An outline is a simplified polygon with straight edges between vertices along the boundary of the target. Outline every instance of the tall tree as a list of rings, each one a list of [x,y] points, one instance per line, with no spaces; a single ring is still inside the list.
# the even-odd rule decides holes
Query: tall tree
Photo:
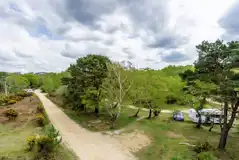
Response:
[[[127,77],[126,71],[124,67],[119,63],[115,63],[111,64],[107,64],[108,70],[107,78],[105,78],[102,86],[102,90],[104,97],[106,100],[106,104],[105,104],[109,114],[110,114],[111,118],[112,128],[116,127],[115,126],[115,123],[117,119],[121,112],[122,104],[130,89],[132,85],[133,81]]]
[[[196,46],[199,57],[195,64],[195,72],[197,73],[199,80],[209,83],[213,83],[216,87],[215,91],[213,92],[213,96],[217,98],[217,99],[221,99],[224,104],[223,111],[223,121],[220,126],[221,128],[221,135],[220,140],[217,148],[224,151],[227,141],[228,134],[234,122],[236,115],[238,111],[239,101],[238,92],[237,88],[239,88],[239,80],[238,82],[239,74],[233,70],[237,69],[239,66],[239,41],[233,41],[226,43],[220,40],[218,40],[210,44],[208,41],[203,41],[200,45]]]
[[[196,125],[196,128],[201,128],[202,121],[201,112],[201,111],[204,107],[206,103],[206,99],[209,98],[211,91],[212,93],[215,89],[215,85],[213,83],[209,83],[202,81],[201,82],[198,78],[197,72],[192,70],[187,70],[184,72],[179,74],[182,79],[182,80],[186,82],[185,86],[183,89],[183,91],[187,94],[192,95],[190,99],[189,98],[189,102],[193,107],[196,111],[198,116],[198,121]]]
[[[70,72],[71,77],[70,77],[63,79],[64,85],[65,83],[68,87],[70,94],[69,95],[74,98],[79,99],[79,102],[73,102],[75,107],[79,106],[83,107],[84,103],[81,102],[87,98],[91,98],[91,104],[95,104],[95,113],[98,114],[99,112],[99,108],[101,93],[101,91],[100,91],[103,81],[107,76],[108,71],[107,64],[111,62],[109,58],[104,56],[90,54],[85,57],[79,58],[76,63],[77,64],[73,64],[68,68],[69,74]],[[93,90],[92,89],[96,90],[93,92],[89,92],[89,90]],[[89,94],[86,96],[84,95]]]

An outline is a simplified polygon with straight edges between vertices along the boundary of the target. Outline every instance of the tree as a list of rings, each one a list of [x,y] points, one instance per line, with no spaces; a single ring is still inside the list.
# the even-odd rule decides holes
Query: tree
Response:
[[[37,76],[32,73],[27,73],[29,74],[24,74],[23,76],[28,79],[29,83],[30,83],[30,87],[33,88],[38,88],[40,86],[40,82]]]
[[[82,108],[86,107],[84,102],[86,99],[89,103],[89,97],[92,105],[93,103],[94,105],[94,111],[97,115],[99,112],[99,107],[101,99],[101,91],[100,91],[103,81],[107,76],[108,71],[107,64],[111,62],[108,57],[103,56],[99,55],[88,55],[85,57],[79,58],[76,63],[77,64],[72,64],[68,69],[70,76],[62,79],[63,84],[67,85],[67,86],[69,93],[67,97],[65,98],[73,102],[69,102],[74,106],[74,108]],[[79,101],[75,101],[75,99],[79,99]],[[94,92],[91,91],[93,88]]]
[[[6,84],[9,91],[11,93],[20,91],[29,87],[29,81],[24,77],[20,75],[16,75],[12,74],[14,75],[9,75],[6,79]]]
[[[208,41],[203,41],[200,45],[196,46],[199,57],[195,64],[195,71],[198,75],[198,79],[205,82],[214,84],[216,89],[211,94],[212,96],[218,98],[216,99],[221,99],[224,104],[223,111],[223,116],[222,114],[223,121],[220,126],[221,128],[221,135],[220,140],[218,145],[218,149],[224,150],[227,142],[227,138],[230,130],[231,129],[238,111],[239,102],[238,91],[239,85],[238,80],[239,74],[234,70],[238,68],[239,60],[239,41],[233,41],[226,43],[220,40],[218,40],[210,44]],[[229,110],[231,111],[230,116],[229,115]]]
[[[183,89],[186,94],[192,95],[190,100],[189,100],[193,107],[196,111],[198,116],[198,121],[196,127],[197,128],[201,128],[202,121],[201,112],[201,111],[204,107],[206,103],[206,100],[209,96],[212,91],[215,90],[215,86],[211,83],[207,83],[199,80],[198,77],[197,72],[195,72],[191,70],[187,70],[184,72],[179,74],[182,80],[186,82],[184,89]]]
[[[125,70],[119,63],[112,63],[114,64],[109,64],[107,65],[108,71],[107,78],[104,79],[102,87],[102,91],[105,99],[106,99],[106,104],[105,104],[109,114],[110,114],[111,118],[112,129],[113,127],[114,129],[116,121],[121,112],[123,102],[125,97],[129,91],[131,87],[133,82],[127,77]]]

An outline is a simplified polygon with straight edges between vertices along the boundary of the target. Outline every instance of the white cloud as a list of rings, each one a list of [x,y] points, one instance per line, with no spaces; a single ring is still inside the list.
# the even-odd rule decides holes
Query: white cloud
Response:
[[[79,57],[91,53],[97,53],[108,56],[114,60],[129,60],[139,67],[146,67],[161,68],[170,64],[190,64],[195,60],[196,56],[195,46],[203,40],[215,40],[221,37],[225,33],[225,29],[220,26],[218,22],[221,17],[230,9],[235,0],[220,1],[216,0],[177,0],[179,1],[169,0],[154,1],[148,0],[140,0],[135,3],[133,1],[115,0],[50,0],[43,0],[39,1],[27,0],[6,0],[0,2],[0,18],[1,22],[0,29],[0,70],[13,71],[60,71],[65,69]]]

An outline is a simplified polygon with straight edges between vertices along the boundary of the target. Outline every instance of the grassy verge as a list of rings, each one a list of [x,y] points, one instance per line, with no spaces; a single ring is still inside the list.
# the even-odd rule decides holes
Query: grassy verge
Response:
[[[40,135],[44,134],[44,127],[37,127],[37,126],[34,121],[34,117],[36,113],[36,109],[38,104],[39,104],[39,100],[34,96],[30,102],[29,98],[25,98],[25,99],[11,106],[1,107],[0,114],[0,159],[4,157],[10,160],[23,159],[34,159],[36,154],[36,152],[29,152],[26,150],[27,146],[27,139],[29,136],[36,135]],[[62,145],[56,149],[50,156],[52,160],[75,160],[77,159],[73,153],[66,148],[66,146]],[[4,120],[3,122],[4,116],[2,110],[6,109],[4,108],[15,108],[15,109],[19,114],[19,116],[14,120],[8,121]]]

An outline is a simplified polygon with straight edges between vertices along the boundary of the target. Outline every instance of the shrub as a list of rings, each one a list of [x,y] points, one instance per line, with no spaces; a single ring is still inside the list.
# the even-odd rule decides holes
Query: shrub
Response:
[[[44,113],[44,108],[41,103],[39,104],[38,104],[37,108],[37,112],[40,113]]]
[[[46,127],[46,134],[43,136],[36,137],[35,145],[36,143],[38,150],[38,151],[40,154],[40,156],[47,157],[50,155],[48,154],[55,150],[59,145],[60,144],[62,139],[60,138],[59,131],[56,130],[53,126],[54,125],[51,125]]]
[[[37,114],[35,117],[35,119],[36,123],[40,126],[44,126],[45,118],[43,114]]]
[[[198,154],[197,155],[197,159],[200,160],[217,160],[217,158],[212,154],[214,153],[208,152],[202,152]]]
[[[25,97],[29,97],[33,95],[33,93],[24,91],[19,91],[21,92],[18,92],[14,95],[19,96],[24,98]]]
[[[9,105],[15,104],[17,101],[18,100],[10,99],[12,100],[8,100],[7,103]]]
[[[28,151],[32,151],[35,145],[36,141],[36,137],[35,136],[31,136],[27,138],[27,149]]]
[[[40,136],[36,138],[36,142],[38,150],[38,152],[43,152],[47,154],[47,153],[52,151],[53,149],[53,144],[52,146],[53,142],[53,139],[47,136]]]
[[[10,119],[14,119],[18,116],[18,112],[14,109],[10,108],[12,109],[9,109],[5,111],[5,115]]]
[[[206,152],[213,150],[213,148],[207,141],[203,143],[199,143],[194,147],[194,151],[197,153]]]
[[[54,92],[50,92],[48,95],[51,97],[56,97],[56,94]]]
[[[169,104],[173,104],[177,103],[177,97],[174,95],[170,95],[166,96],[166,103]]]

